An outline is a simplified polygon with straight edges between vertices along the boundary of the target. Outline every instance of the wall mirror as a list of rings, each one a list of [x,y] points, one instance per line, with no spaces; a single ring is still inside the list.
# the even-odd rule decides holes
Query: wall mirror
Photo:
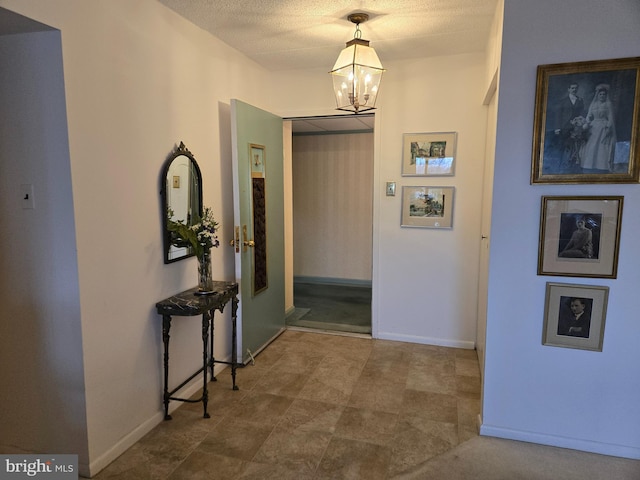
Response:
[[[195,253],[190,245],[180,242],[167,227],[168,213],[172,212],[172,220],[185,222],[188,226],[195,218],[199,218],[202,214],[202,178],[200,169],[193,155],[181,141],[180,144],[166,161],[163,167],[161,178],[162,211],[164,244],[164,263],[170,263],[193,256]]]

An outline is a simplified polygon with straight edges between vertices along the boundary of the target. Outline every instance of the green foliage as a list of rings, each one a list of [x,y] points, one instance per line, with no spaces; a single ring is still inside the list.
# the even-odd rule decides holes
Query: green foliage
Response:
[[[219,246],[219,241],[217,235],[219,224],[215,219],[213,215],[213,211],[208,207],[204,207],[202,217],[195,216],[194,221],[191,225],[187,225],[185,221],[181,220],[173,220],[174,212],[169,208],[167,214],[167,227],[171,234],[171,240],[173,245],[180,247],[191,246],[197,256],[200,256],[206,251]]]

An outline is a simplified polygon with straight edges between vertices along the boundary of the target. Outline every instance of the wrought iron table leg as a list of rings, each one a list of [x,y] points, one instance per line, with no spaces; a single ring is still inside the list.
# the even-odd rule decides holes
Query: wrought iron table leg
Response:
[[[235,294],[232,299],[232,313],[231,311],[232,318],[232,360],[231,358],[232,380],[233,390],[240,390],[236,384],[237,353],[237,319],[238,299]]]
[[[209,312],[204,312],[202,318],[202,328],[203,350],[203,388],[202,399],[204,411],[203,418],[211,418],[207,411],[208,400],[207,375],[207,370],[209,358],[208,351],[208,338],[210,322],[213,319]]]
[[[214,323],[215,310],[210,310],[210,330],[211,334],[210,341],[210,359],[211,381],[217,381],[214,372],[215,361],[214,352],[214,331],[215,321]]]
[[[170,337],[169,333],[171,326],[171,315],[163,315],[163,322],[162,331],[164,350],[164,387],[163,398],[165,415],[164,416],[164,420],[170,420],[173,418],[168,414],[169,402],[168,380],[169,366],[169,341]]]

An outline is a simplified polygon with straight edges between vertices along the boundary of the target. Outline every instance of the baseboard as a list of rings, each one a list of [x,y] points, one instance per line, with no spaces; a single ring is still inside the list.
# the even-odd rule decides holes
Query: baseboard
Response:
[[[107,451],[89,464],[79,465],[79,473],[81,477],[91,478],[96,475],[105,468],[157,426],[164,421],[164,410],[161,410],[148,419],[122,438]],[[179,397],[188,398],[196,394],[202,387],[202,377],[200,374],[179,391]],[[184,403],[178,401],[173,401],[169,403],[169,413],[171,414]],[[221,364],[214,367],[214,374],[216,377],[229,366]],[[230,358],[225,360],[230,361]]]
[[[246,352],[241,356],[242,360],[240,361],[246,366],[249,362],[253,363],[258,355],[277,338],[286,330],[286,327],[282,328],[262,345],[259,349],[253,352],[247,348]]]
[[[372,339],[372,336],[369,334],[365,334],[349,332],[338,331],[330,330],[324,330],[315,328],[311,328],[296,326],[287,326],[287,330],[304,332],[316,334],[323,334],[330,335],[351,337],[367,339]]]
[[[158,412],[121,439],[107,451],[95,460],[90,463],[87,473],[81,465],[80,467],[80,475],[89,477],[90,478],[96,475],[141,439],[154,428],[164,420],[164,412]],[[185,390],[185,395],[192,395],[197,392],[197,388],[194,388],[193,391]],[[201,380],[199,385],[201,388]]]
[[[596,442],[566,437],[557,436],[525,431],[514,430],[486,425],[481,425],[480,430],[480,435],[507,439],[550,446],[582,451],[611,456],[640,460],[640,449],[638,448],[621,445]]]
[[[372,287],[372,280],[352,279],[325,277],[301,276],[294,276],[294,283],[314,284],[333,285],[340,285],[361,287],[370,288]]]
[[[446,339],[408,335],[397,334],[386,332],[378,332],[375,338],[386,340],[390,340],[411,343],[449,347],[475,350],[475,342],[469,341],[450,339]]]

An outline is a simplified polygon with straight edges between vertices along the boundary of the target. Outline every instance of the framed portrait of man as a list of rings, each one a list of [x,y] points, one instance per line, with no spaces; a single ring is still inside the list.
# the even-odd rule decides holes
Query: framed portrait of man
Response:
[[[640,57],[631,58],[544,65],[537,66],[531,177],[531,184],[561,183],[565,184],[586,183],[638,183],[640,168],[638,157],[640,153],[640,139],[638,133],[640,125]]]
[[[545,305],[545,312],[542,343],[545,345],[598,351],[602,351],[609,288],[604,286],[580,285],[548,282],[546,286]]]

